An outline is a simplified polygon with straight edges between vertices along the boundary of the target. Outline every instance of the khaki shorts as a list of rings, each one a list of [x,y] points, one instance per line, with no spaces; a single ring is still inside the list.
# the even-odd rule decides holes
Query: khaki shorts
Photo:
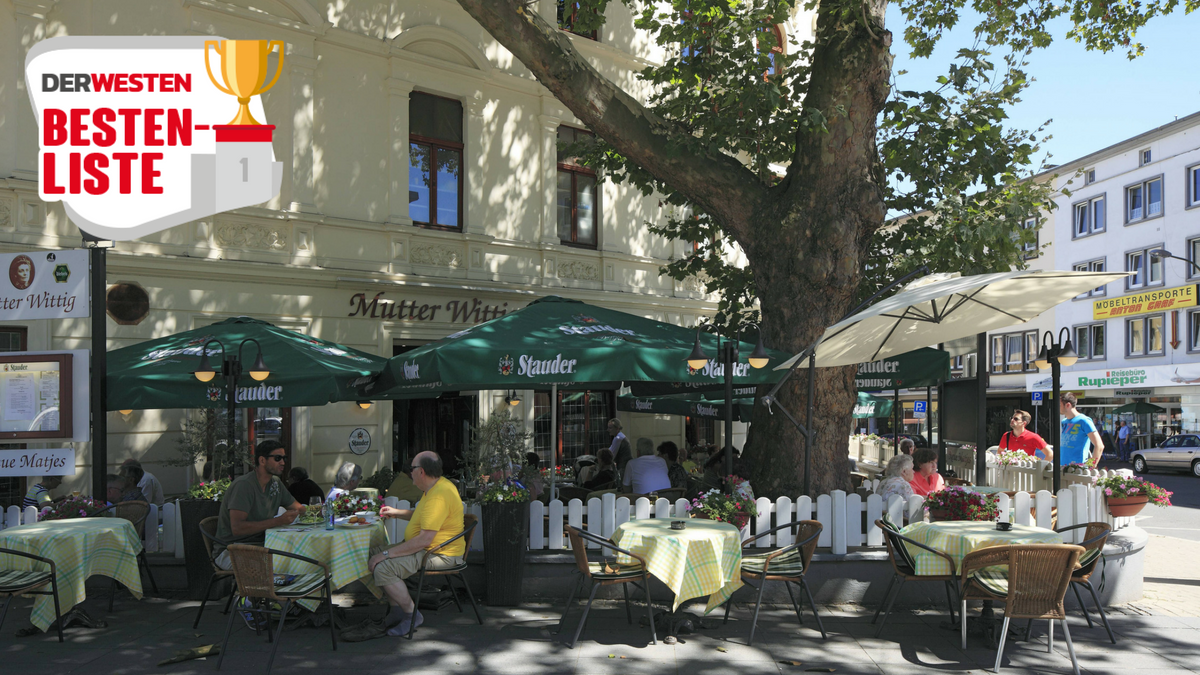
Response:
[[[452,557],[439,554],[430,554],[426,551],[420,551],[409,555],[388,558],[376,566],[373,573],[375,584],[380,587],[401,583],[407,578],[417,574],[425,557],[430,556],[426,570],[444,569],[463,564],[463,557],[459,556]],[[373,556],[385,550],[389,547],[380,546],[372,549],[370,553]]]

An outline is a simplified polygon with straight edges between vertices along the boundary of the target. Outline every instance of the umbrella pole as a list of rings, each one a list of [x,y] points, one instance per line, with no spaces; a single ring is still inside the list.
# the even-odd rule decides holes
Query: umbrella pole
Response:
[[[900,434],[901,432],[900,426],[901,422],[899,393],[899,387],[894,388],[893,407],[893,455],[899,454],[899,445],[901,438]]]
[[[732,494],[732,482],[727,479],[733,472],[733,448],[732,444],[733,428],[733,367],[736,351],[736,342],[726,340],[722,353],[724,364],[723,370],[724,378],[724,393],[725,397],[724,424],[725,437],[724,441],[726,489],[726,494]]]
[[[988,485],[987,476],[987,450],[988,446],[986,437],[987,419],[987,350],[988,342],[987,333],[977,333],[976,373],[977,395],[977,444],[975,457],[976,471],[976,485],[984,486]]]
[[[236,456],[234,443],[235,427],[237,376],[234,371],[234,365],[226,355],[223,364],[223,368],[225,372],[225,379],[228,390],[227,395],[227,449],[229,453],[229,461],[232,462]],[[218,479],[214,473],[214,480]]]
[[[555,498],[558,451],[557,434],[557,385],[556,383],[552,385],[550,405],[551,411],[551,461],[549,501],[553,501]]]

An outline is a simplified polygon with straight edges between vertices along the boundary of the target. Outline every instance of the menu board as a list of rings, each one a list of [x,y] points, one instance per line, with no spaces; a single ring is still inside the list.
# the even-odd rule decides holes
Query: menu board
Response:
[[[71,435],[70,396],[71,368],[70,355],[54,355],[39,358],[27,356],[0,356],[0,438],[53,438]],[[66,391],[62,386],[64,380],[67,384]]]

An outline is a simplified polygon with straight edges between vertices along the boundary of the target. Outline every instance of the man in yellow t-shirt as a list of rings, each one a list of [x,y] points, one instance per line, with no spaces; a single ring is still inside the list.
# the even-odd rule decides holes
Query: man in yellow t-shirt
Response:
[[[391,609],[384,622],[388,635],[398,636],[407,634],[411,628],[421,625],[423,620],[403,580],[417,574],[424,561],[427,569],[444,569],[464,564],[465,540],[460,539],[434,553],[429,552],[462,532],[464,528],[463,505],[456,487],[443,476],[442,462],[435,452],[421,452],[412,459],[412,482],[424,493],[415,509],[397,509],[385,506],[380,511],[381,517],[408,519],[403,543],[373,550],[367,566],[373,573],[375,583],[386,593]],[[363,639],[381,636],[382,626],[377,635],[357,636]]]

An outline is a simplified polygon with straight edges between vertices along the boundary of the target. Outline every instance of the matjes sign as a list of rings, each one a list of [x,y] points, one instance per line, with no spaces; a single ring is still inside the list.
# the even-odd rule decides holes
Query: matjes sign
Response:
[[[75,475],[75,450],[70,448],[0,450],[0,477],[30,477]]]
[[[84,231],[104,239],[129,240],[228,210],[262,203],[279,194],[283,164],[275,162],[271,145],[273,126],[260,123],[266,118],[258,95],[273,87],[282,69],[282,41],[227,40],[198,37],[58,37],[36,43],[26,57],[26,83],[39,127],[39,195],[45,202],[62,201],[68,216]],[[278,48],[278,58],[268,58]]]
[[[20,320],[78,318],[89,317],[88,288],[88,252],[81,250],[64,250],[64,251],[0,254],[0,274],[7,270],[7,278],[0,280],[0,320]]]

